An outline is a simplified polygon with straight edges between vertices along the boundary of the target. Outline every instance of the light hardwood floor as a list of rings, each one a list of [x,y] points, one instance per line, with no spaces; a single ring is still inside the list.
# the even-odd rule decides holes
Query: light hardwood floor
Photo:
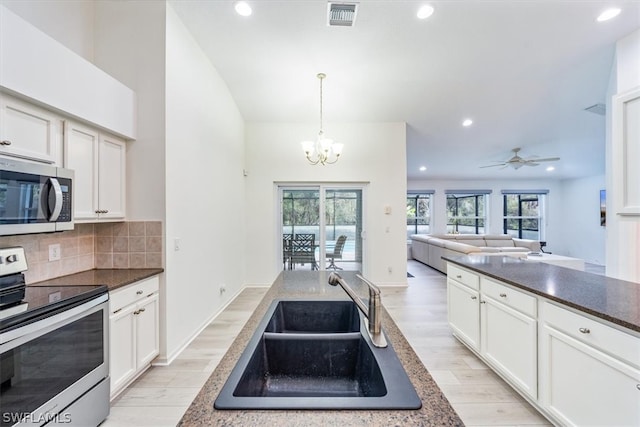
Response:
[[[471,352],[454,338],[447,323],[446,302],[446,276],[416,261],[409,261],[408,271],[416,277],[409,278],[408,288],[383,288],[382,295],[383,304],[405,335],[412,346],[465,424],[469,426],[500,426],[552,425],[537,412]],[[226,308],[169,367],[152,367],[127,389],[112,404],[111,413],[102,427],[175,426],[240,330],[266,292],[267,288],[247,288]]]

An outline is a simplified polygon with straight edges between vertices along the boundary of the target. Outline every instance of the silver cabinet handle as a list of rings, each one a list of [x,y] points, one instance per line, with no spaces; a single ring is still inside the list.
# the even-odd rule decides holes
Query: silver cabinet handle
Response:
[[[499,296],[503,298],[506,298],[507,296],[507,294],[505,293],[500,293]]]
[[[121,309],[123,308],[120,308],[112,312],[112,314],[115,314],[123,310]]]
[[[145,311],[145,308],[141,308],[140,310],[139,308],[139,313],[141,313]]]
[[[2,140],[1,142],[0,140],[0,145],[4,146],[8,146],[12,144],[11,141],[7,140]]]
[[[457,280],[458,279],[461,279],[463,277],[460,275],[456,275]]]
[[[486,301],[480,301],[480,304],[486,304]]]
[[[640,389],[640,384],[636,384],[638,385],[636,386],[639,391]]]
[[[589,334],[590,332],[591,331],[587,328],[586,328],[582,327],[584,328],[579,328],[579,332],[583,333],[584,334]]]
[[[471,296],[472,301],[473,300],[476,300],[478,298],[475,296]]]
[[[132,313],[135,315],[137,315],[141,313],[139,312],[141,311],[137,310]]]
[[[135,293],[138,295],[142,295],[143,294],[143,290],[139,290]]]

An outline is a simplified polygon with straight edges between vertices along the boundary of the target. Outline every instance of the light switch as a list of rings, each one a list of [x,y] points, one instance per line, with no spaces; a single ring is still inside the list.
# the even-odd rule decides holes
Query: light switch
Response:
[[[392,213],[392,209],[390,205],[385,205],[384,208],[384,212],[386,215],[390,215]]]

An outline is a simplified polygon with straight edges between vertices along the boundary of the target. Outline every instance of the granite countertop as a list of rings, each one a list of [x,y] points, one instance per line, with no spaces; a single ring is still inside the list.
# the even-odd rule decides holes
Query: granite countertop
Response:
[[[183,426],[253,426],[257,425],[332,426],[358,425],[369,426],[416,425],[425,426],[463,426],[462,422],[387,312],[383,309],[382,324],[383,330],[394,348],[410,379],[422,401],[422,408],[418,410],[341,410],[337,411],[315,410],[217,410],[212,406],[221,389],[271,303],[275,299],[299,299],[348,300],[346,293],[339,287],[328,286],[328,271],[285,271],[280,274],[184,415],[179,424]],[[367,286],[355,277],[355,272],[343,272],[342,277],[362,298],[368,295]],[[384,293],[381,299],[384,306]]]
[[[161,268],[146,268],[144,269],[94,269],[39,282],[27,285],[30,286],[71,286],[94,285],[106,285],[109,291],[111,291],[130,284],[156,275],[161,273],[165,270]]]
[[[640,332],[640,283],[629,282],[545,263],[533,263],[510,257],[480,256],[443,257],[445,260],[546,298],[613,323],[636,332]]]

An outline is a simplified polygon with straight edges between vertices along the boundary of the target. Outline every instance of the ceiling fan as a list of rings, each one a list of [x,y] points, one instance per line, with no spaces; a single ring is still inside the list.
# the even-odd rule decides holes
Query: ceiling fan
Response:
[[[530,159],[525,159],[519,156],[518,153],[521,149],[519,148],[515,148],[511,150],[514,154],[513,157],[503,162],[496,162],[497,164],[492,165],[480,166],[480,168],[484,168],[501,166],[505,167],[510,166],[516,170],[524,165],[529,166],[538,166],[542,162],[557,161],[561,159],[558,157],[542,158],[542,159],[534,157],[528,158]]]

